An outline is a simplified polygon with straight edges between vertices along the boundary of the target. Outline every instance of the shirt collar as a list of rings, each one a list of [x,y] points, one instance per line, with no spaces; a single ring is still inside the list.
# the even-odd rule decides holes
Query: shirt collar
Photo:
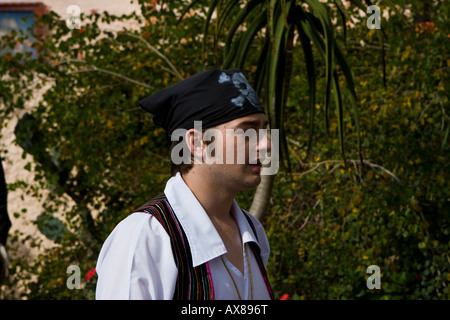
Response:
[[[204,209],[190,189],[186,184],[178,172],[175,177],[168,180],[164,192],[169,202],[185,233],[189,243],[194,267],[198,266],[217,257],[226,253],[226,248],[221,238]],[[252,241],[259,245],[257,240],[244,214],[234,199],[233,199],[232,211],[240,231],[243,244]]]

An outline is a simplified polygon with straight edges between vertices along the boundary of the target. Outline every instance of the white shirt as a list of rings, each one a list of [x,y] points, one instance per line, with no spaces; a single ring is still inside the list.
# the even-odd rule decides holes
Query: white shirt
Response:
[[[96,269],[98,280],[96,291],[96,299],[138,299],[167,300],[172,299],[174,294],[177,276],[177,269],[171,247],[170,238],[160,223],[151,214],[143,212],[136,212],[126,218],[118,224],[104,243],[98,258]],[[187,237],[191,251],[194,268],[208,261],[210,269],[214,290],[215,299],[221,300],[225,299],[238,300],[238,294],[229,274],[222,261],[221,256],[226,264],[243,299],[251,299],[250,269],[252,273],[254,299],[270,299],[264,280],[255,257],[248,243],[253,241],[259,245],[264,266],[266,266],[270,252],[268,240],[262,226],[256,218],[250,215],[257,234],[256,238],[244,214],[234,200],[232,207],[232,211],[240,231],[242,242],[247,248],[250,264],[249,268],[243,249],[244,275],[224,257],[227,251],[222,240],[202,206],[178,173],[175,177],[168,180],[164,192]]]

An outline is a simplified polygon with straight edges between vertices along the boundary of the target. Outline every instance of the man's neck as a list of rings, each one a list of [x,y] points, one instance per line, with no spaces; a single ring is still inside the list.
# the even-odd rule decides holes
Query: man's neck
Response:
[[[201,171],[195,172],[193,167],[188,173],[182,175],[183,179],[205,210],[208,215],[212,220],[221,221],[231,218],[230,212],[235,196],[235,192],[231,192],[212,179],[210,175],[204,174]]]

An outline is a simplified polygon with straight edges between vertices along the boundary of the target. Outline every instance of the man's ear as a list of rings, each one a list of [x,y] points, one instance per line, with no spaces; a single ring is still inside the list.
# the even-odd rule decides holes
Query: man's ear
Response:
[[[194,162],[192,163],[196,164],[200,164],[202,163],[203,151],[204,145],[202,137],[202,132],[193,128],[186,131],[185,138],[186,143],[190,151],[191,155],[191,159],[193,158]]]

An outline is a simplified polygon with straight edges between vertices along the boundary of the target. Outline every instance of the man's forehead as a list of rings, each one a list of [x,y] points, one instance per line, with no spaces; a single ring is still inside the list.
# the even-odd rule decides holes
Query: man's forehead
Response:
[[[192,76],[139,101],[140,105],[147,111],[154,114],[153,120],[155,124],[164,127],[169,138],[176,129],[189,129],[195,127],[194,122],[201,121],[203,128],[211,128],[230,121],[254,114],[263,114],[264,111],[259,98],[240,70],[235,68],[230,70],[208,70]]]

